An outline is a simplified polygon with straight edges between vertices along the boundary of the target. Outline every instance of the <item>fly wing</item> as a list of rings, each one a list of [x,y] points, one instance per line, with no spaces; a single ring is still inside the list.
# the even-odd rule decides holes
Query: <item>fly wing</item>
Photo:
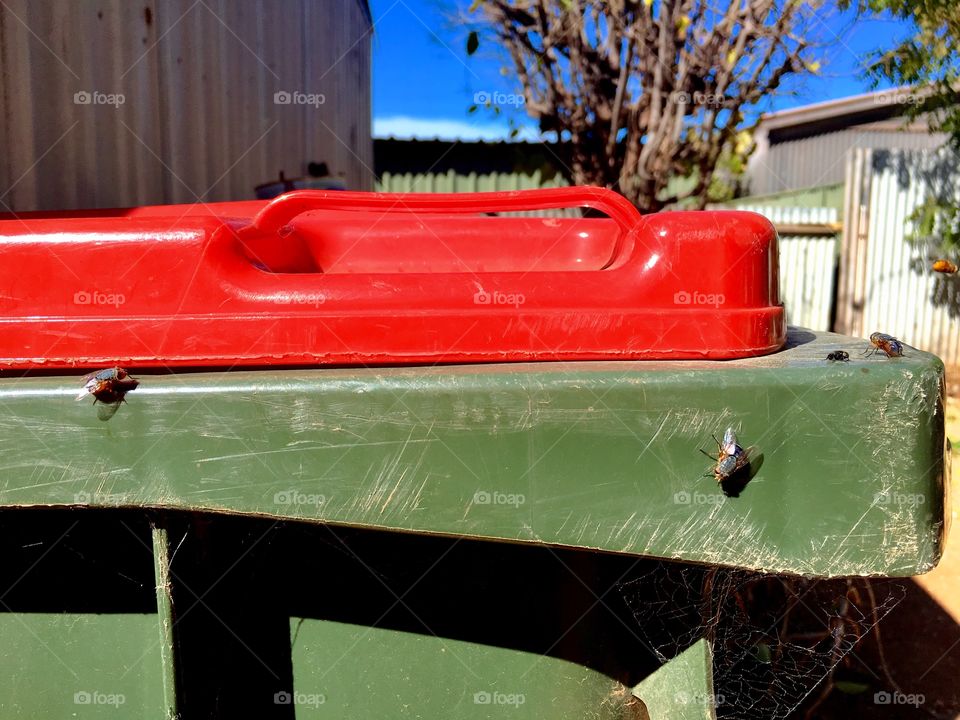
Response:
[[[755,460],[759,455],[759,450],[758,446],[754,445],[743,450],[738,459],[738,467],[741,467]]]
[[[722,450],[725,455],[735,455],[739,447],[739,445],[736,433],[733,427],[728,427],[725,432],[723,437]]]
[[[80,379],[83,384],[83,388],[75,400],[82,400],[87,394],[95,392],[100,382],[106,379],[110,370],[99,370],[87,374]]]
[[[118,401],[113,403],[101,403],[97,404],[97,415],[99,420],[104,421],[110,420],[117,412],[121,403]]]
[[[751,446],[743,451],[738,458],[737,465],[737,471],[748,466],[749,466],[749,474],[751,478],[759,471],[760,467],[763,463],[763,456],[760,452],[758,446]]]
[[[82,400],[90,394],[94,392],[100,382],[95,378],[96,373],[83,377],[84,384],[81,390],[75,399],[78,400]]]

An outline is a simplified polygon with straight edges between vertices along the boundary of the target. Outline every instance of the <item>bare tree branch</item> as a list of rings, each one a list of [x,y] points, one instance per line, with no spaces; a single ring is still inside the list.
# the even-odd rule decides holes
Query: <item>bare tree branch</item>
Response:
[[[803,38],[818,9],[818,0],[518,0],[486,0],[479,3],[483,19],[509,53],[524,93],[526,111],[539,121],[541,132],[553,132],[571,145],[569,179],[576,183],[601,185],[619,190],[643,211],[654,211],[688,196],[705,205],[719,164],[730,155],[745,156],[750,146],[739,139],[755,127],[756,104],[779,89],[786,77],[810,72],[804,57],[810,46]],[[692,191],[667,191],[671,178],[693,176]]]

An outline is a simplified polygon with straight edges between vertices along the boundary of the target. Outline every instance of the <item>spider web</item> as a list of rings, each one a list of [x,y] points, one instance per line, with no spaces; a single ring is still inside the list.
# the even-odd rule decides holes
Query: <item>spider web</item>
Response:
[[[790,715],[823,680],[848,656],[859,641],[904,598],[905,587],[894,582],[851,578],[824,579],[771,575],[738,570],[666,563],[620,586],[621,593],[641,632],[660,661],[665,663],[703,637],[711,643],[713,656],[713,696],[705,701],[714,707],[718,718],[784,718]]]

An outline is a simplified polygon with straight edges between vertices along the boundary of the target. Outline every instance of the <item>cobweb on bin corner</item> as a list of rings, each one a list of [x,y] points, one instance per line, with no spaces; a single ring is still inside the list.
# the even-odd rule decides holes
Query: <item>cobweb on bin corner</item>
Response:
[[[786,718],[847,656],[860,640],[904,598],[905,586],[892,582],[858,578],[822,579],[772,575],[738,570],[666,563],[620,585],[622,596],[639,625],[640,636],[645,638],[662,663],[669,661],[702,637],[710,640],[713,652],[713,696],[699,701],[714,705],[718,719]]]

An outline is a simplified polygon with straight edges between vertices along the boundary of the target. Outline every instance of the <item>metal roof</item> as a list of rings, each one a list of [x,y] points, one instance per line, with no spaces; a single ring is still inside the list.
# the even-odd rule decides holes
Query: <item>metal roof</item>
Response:
[[[890,130],[897,129],[925,133],[930,130],[924,121],[914,122],[905,127],[905,123],[896,124],[896,119],[903,116],[908,106],[919,103],[930,91],[909,87],[899,87],[837,99],[765,114],[761,116],[760,128],[769,134],[771,142],[778,142],[847,129],[851,127],[872,124],[883,126]]]

